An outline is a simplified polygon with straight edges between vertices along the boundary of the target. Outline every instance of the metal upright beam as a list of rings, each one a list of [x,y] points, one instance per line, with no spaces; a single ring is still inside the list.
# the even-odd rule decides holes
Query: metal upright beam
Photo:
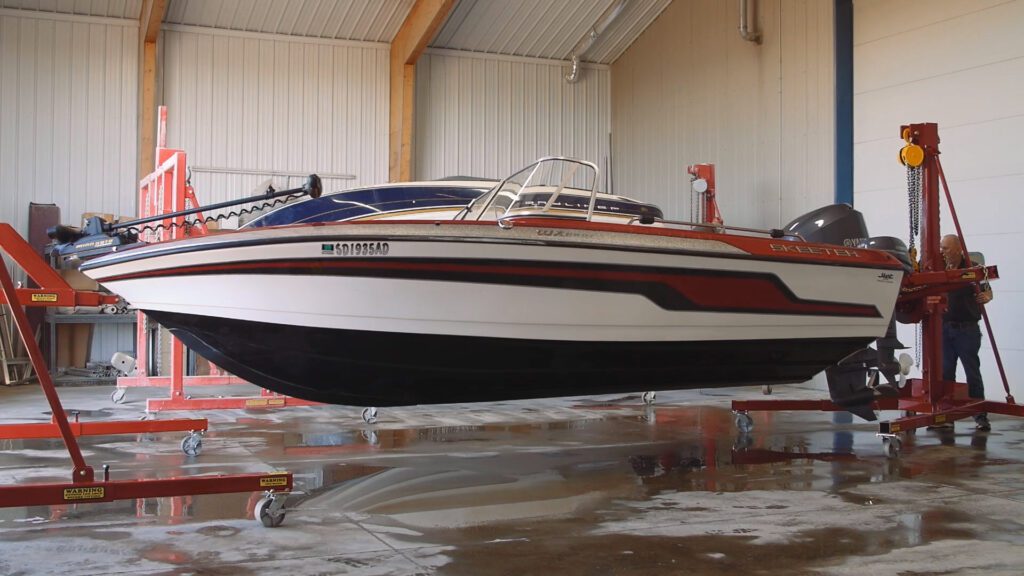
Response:
[[[853,129],[854,114],[853,101],[853,79],[854,65],[853,42],[853,0],[834,0],[834,15],[835,101],[835,197],[834,202],[854,205],[853,146],[854,138]]]

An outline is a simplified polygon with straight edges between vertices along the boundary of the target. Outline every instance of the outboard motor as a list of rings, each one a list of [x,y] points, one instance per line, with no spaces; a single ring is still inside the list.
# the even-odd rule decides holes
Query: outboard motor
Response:
[[[903,266],[906,273],[913,272],[913,265],[910,258],[906,244],[900,238],[886,236],[870,237],[856,246],[859,248],[867,248],[887,252],[896,258]]]
[[[98,216],[93,216],[86,221],[85,227],[81,229],[64,225],[58,225],[47,230],[47,235],[55,242],[46,250],[56,268],[72,267],[77,269],[81,261],[101,256],[126,246],[139,244],[137,234],[129,230],[114,230],[109,222]]]
[[[873,404],[879,398],[896,396],[900,385],[909,368],[907,354],[897,360],[895,350],[907,348],[896,338],[895,314],[885,336],[877,340],[874,348],[867,347],[857,351],[825,371],[832,401],[848,411],[869,421],[876,420]],[[822,207],[796,218],[783,228],[784,239],[880,250],[890,253],[902,263],[909,273],[912,269],[905,242],[895,237],[870,237],[862,214],[847,204],[836,204]]]
[[[848,204],[835,204],[822,207],[796,218],[783,228],[784,239],[796,241],[804,241],[853,247],[869,239],[863,215]]]

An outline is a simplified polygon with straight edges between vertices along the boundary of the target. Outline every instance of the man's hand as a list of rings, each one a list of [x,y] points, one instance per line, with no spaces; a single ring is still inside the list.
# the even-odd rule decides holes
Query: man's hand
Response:
[[[988,290],[979,292],[976,296],[976,301],[980,304],[986,304],[990,302],[993,298],[991,290]]]

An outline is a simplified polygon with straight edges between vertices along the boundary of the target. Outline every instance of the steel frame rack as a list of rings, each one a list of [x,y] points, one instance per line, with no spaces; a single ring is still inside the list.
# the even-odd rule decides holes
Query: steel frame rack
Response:
[[[900,435],[919,428],[951,422],[986,412],[1024,418],[1024,406],[1016,404],[1012,395],[987,313],[983,304],[981,310],[1006,395],[1005,402],[972,399],[968,397],[966,383],[942,380],[942,316],[947,306],[947,292],[967,284],[980,285],[982,281],[999,278],[997,266],[975,266],[971,261],[940,160],[938,126],[934,122],[901,126],[900,135],[906,143],[899,156],[904,164],[921,170],[921,268],[905,276],[895,308],[904,323],[922,323],[922,377],[911,379],[901,386],[897,398],[879,398],[874,404],[874,410],[900,410],[906,413],[905,417],[879,423],[879,430],[887,456],[898,456],[901,445]],[[748,411],[846,411],[829,400],[754,400],[731,402],[740,430],[752,426]],[[940,181],[955,228],[965,255],[964,269],[946,270],[940,250]]]
[[[50,307],[97,306],[117,303],[118,299],[115,295],[74,289],[54,270],[41,259],[30,245],[8,223],[0,223],[0,251],[5,252],[40,288],[12,288],[12,292],[0,291],[0,304],[9,304],[16,318],[21,306],[40,307]],[[198,435],[208,431],[208,421],[204,419],[188,419],[78,422],[77,415],[69,430],[75,436],[153,433],[183,431],[189,433],[183,441],[183,449],[188,443],[191,452],[198,453]],[[57,414],[66,420],[66,413],[54,411],[50,423],[24,423],[0,425],[0,439],[33,439],[62,437]],[[35,338],[25,338],[30,331],[21,334],[27,348],[30,340],[37,347]],[[37,365],[33,362],[34,368],[37,372],[47,367]]]
[[[223,372],[211,364],[213,374],[206,376],[186,376],[183,361],[184,346],[176,337],[171,337],[171,363],[169,376],[148,375],[147,320],[142,312],[138,312],[136,334],[136,375],[118,378],[117,388],[110,398],[115,402],[121,402],[128,387],[168,387],[169,397],[165,399],[147,399],[147,412],[174,410],[255,409],[318,405],[319,403],[285,396],[262,389],[259,396],[243,397],[193,398],[185,393],[185,386],[214,386],[248,384],[245,380]],[[139,182],[139,218],[145,218],[183,210],[190,204],[192,208],[198,208],[199,204],[192,187],[186,180],[187,156],[185,150],[166,148],[167,106],[159,106],[159,119],[154,171]],[[201,211],[198,215],[200,223],[193,227],[185,227],[185,217],[167,218],[144,230],[139,239],[150,241],[170,240],[184,238],[191,230],[198,234],[208,233]]]
[[[128,499],[243,492],[265,492],[266,496],[256,503],[254,514],[265,526],[277,526],[283,521],[284,515],[282,493],[290,492],[293,486],[293,476],[287,472],[254,473],[244,474],[197,476],[148,479],[110,480],[110,467],[104,466],[103,480],[97,480],[92,467],[86,464],[76,438],[76,434],[68,420],[32,332],[25,312],[19,304],[19,294],[5,266],[0,265],[0,292],[9,303],[19,332],[53,414],[53,425],[57,428],[73,463],[71,482],[25,484],[0,486],[0,507],[21,507],[43,505],[62,505],[103,502]]]

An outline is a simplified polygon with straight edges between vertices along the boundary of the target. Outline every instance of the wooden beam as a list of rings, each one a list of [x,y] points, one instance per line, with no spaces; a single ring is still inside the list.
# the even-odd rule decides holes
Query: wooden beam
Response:
[[[156,121],[156,74],[157,70],[156,55],[156,44],[167,7],[167,0],[145,0],[140,11],[139,46],[140,73],[139,78],[138,148],[138,170],[137,179],[151,172],[154,168]]]
[[[145,0],[140,13],[140,42],[147,43],[155,43],[158,37],[161,24],[165,16],[168,0]]]
[[[415,64],[455,4],[455,0],[417,0],[390,45],[390,90],[389,153],[389,180],[394,181],[407,181],[411,179],[411,167],[413,134],[415,81]]]

